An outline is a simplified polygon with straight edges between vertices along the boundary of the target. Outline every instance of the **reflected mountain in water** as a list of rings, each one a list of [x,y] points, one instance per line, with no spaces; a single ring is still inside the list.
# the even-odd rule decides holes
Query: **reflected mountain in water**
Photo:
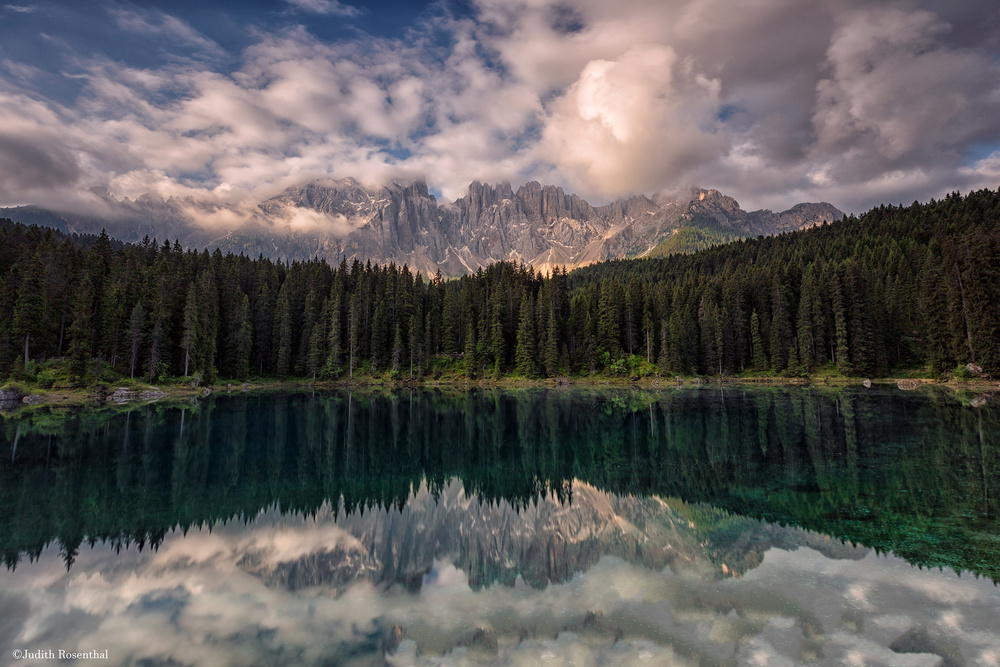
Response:
[[[505,501],[480,504],[453,481],[434,499],[426,488],[402,507],[345,515],[323,507],[311,518],[269,510],[250,520],[166,533],[156,551],[129,546],[117,553],[108,545],[82,550],[69,572],[53,548],[45,549],[36,562],[0,574],[0,644],[7,646],[62,646],[108,650],[112,664],[230,665],[271,664],[402,665],[550,664],[605,665],[741,665],[745,664],[990,665],[1000,658],[1000,595],[992,583],[949,573],[918,571],[895,557],[882,557],[797,528],[783,528],[676,501],[619,497],[575,481],[572,505],[547,496],[518,510]],[[484,570],[505,576],[518,568],[545,588],[534,588],[520,575],[506,585],[482,586]],[[739,564],[741,555],[752,568],[739,577],[725,563]]]
[[[908,566],[940,566],[1000,579],[996,490],[1000,468],[1000,426],[993,404],[973,408],[935,392],[689,389],[658,392],[578,391],[350,393],[221,396],[190,405],[4,416],[7,451],[0,451],[0,545],[9,568],[0,574],[0,646],[109,650],[112,664],[244,665],[249,664],[425,665],[511,664],[646,665],[830,664],[933,665],[1000,664],[1000,594],[992,581]]]
[[[149,406],[128,413],[83,411],[64,419],[36,412],[26,418],[6,416],[7,452],[0,473],[0,546],[9,567],[56,541],[69,566],[83,543],[158,544],[173,527],[185,529],[258,514],[269,508],[311,515],[330,505],[352,522],[375,509],[403,508],[416,490],[427,489],[422,498],[447,500],[453,480],[485,506],[470,513],[454,498],[427,511],[455,514],[436,539],[453,540],[447,533],[518,520],[519,512],[540,512],[544,498],[568,503],[567,520],[584,508],[573,503],[582,483],[626,499],[600,513],[601,525],[615,526],[615,516],[640,526],[660,497],[707,504],[731,514],[807,528],[846,541],[894,553],[917,565],[947,567],[1000,579],[998,484],[1000,480],[1000,426],[995,408],[970,408],[941,393],[915,394],[883,389],[826,393],[814,390],[722,391],[709,389],[656,392],[552,391],[382,394],[367,392],[265,396],[220,396],[188,408]],[[488,536],[464,544],[470,567],[476,568],[476,554],[508,553],[481,559],[483,570],[472,575],[473,583],[508,582],[519,573],[537,585],[562,580],[576,567],[543,566],[547,553],[564,547],[530,540],[527,532],[511,543],[492,547]],[[399,548],[419,553],[424,543],[416,539],[406,545],[372,542],[371,550]],[[622,545],[639,557],[666,562],[668,556]],[[698,528],[726,524],[724,519],[690,516]],[[502,566],[505,557],[528,565]],[[745,569],[739,556],[727,568]],[[580,559],[592,558],[581,541]]]
[[[847,545],[823,535],[747,519],[702,506],[691,507],[679,500],[650,497],[619,496],[603,492],[584,482],[574,481],[572,502],[562,502],[553,496],[542,497],[520,509],[505,501],[485,503],[467,494],[457,480],[435,495],[423,487],[400,509],[377,509],[336,518],[329,508],[322,508],[315,518],[319,525],[334,525],[352,538],[296,543],[291,553],[274,548],[271,542],[260,548],[248,547],[239,565],[261,577],[268,585],[297,590],[318,585],[336,593],[361,580],[383,588],[398,584],[416,593],[438,561],[449,562],[465,573],[474,591],[497,583],[513,586],[519,580],[541,590],[551,583],[564,583],[608,555],[657,571],[667,567],[678,572],[692,570],[715,577],[738,576],[761,563],[764,552],[773,547],[791,550],[806,545],[832,558],[862,559],[870,550]],[[267,532],[276,519],[272,512],[255,519],[256,530]]]

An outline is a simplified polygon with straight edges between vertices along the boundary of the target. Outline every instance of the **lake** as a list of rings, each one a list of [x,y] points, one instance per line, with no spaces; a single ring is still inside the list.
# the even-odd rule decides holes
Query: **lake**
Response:
[[[669,665],[1000,665],[1000,398],[973,398],[943,390],[768,388],[715,387],[661,390],[353,391],[215,395],[189,404],[3,414],[0,459],[0,664],[51,664],[49,652],[91,652],[96,664],[157,665]]]

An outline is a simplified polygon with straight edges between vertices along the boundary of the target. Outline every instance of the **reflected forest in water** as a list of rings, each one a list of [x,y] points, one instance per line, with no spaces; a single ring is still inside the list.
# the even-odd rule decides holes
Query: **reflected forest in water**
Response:
[[[328,506],[345,515],[401,507],[423,485],[437,495],[456,479],[482,503],[508,502],[522,508],[547,495],[572,504],[575,479],[612,494],[675,498],[770,522],[801,527],[900,556],[914,565],[968,571],[1000,582],[997,537],[1000,532],[1000,416],[995,407],[969,407],[944,391],[906,393],[891,389],[854,390],[701,388],[660,391],[554,390],[382,393],[369,391],[215,396],[187,406],[148,405],[137,409],[5,415],[2,427],[5,453],[0,471],[0,549],[8,569],[56,542],[70,568],[83,543],[156,547],[168,532],[233,520],[249,521],[265,510],[311,515]]]

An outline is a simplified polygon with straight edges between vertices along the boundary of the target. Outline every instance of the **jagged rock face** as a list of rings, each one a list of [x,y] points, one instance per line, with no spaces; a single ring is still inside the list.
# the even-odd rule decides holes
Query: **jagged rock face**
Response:
[[[247,225],[215,245],[225,250],[295,259],[321,257],[336,263],[342,258],[407,265],[421,272],[460,276],[500,260],[524,262],[543,272],[559,266],[573,268],[605,259],[640,256],[684,224],[710,224],[745,235],[772,234],[839,219],[843,214],[829,204],[801,204],[779,215],[768,211],[744,212],[735,200],[715,190],[693,190],[688,197],[652,199],[641,194],[596,207],[558,187],[529,182],[515,190],[506,182],[494,185],[472,182],[465,196],[449,204],[439,204],[423,183],[394,182],[377,190],[368,190],[352,179],[323,181],[288,190],[262,204]],[[292,219],[304,210],[328,216],[328,225],[297,231]]]
[[[514,190],[508,182],[492,185],[473,182],[465,196],[451,203],[439,203],[423,182],[393,182],[380,188],[368,188],[352,178],[323,180],[291,188],[259,204],[254,214],[236,229],[222,236],[185,221],[193,203],[147,197],[119,202],[100,192],[113,216],[102,218],[59,214],[34,207],[0,210],[16,221],[54,226],[65,231],[98,233],[102,227],[123,241],[140,241],[142,237],[178,239],[187,247],[206,247],[282,260],[324,259],[337,264],[341,259],[403,264],[426,274],[462,275],[502,260],[526,263],[545,273],[557,267],[574,268],[606,259],[642,256],[683,225],[708,225],[746,236],[777,234],[839,219],[844,215],[830,204],[800,204],[780,214],[765,210],[745,213],[734,199],[714,190],[696,190],[673,198],[636,195],[597,207],[559,187],[530,182]]]

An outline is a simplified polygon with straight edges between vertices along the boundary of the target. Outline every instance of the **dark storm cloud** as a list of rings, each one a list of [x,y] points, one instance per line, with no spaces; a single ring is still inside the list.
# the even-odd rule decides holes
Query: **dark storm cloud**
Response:
[[[878,203],[938,197],[951,190],[1000,186],[1000,26],[991,3],[922,0],[906,3],[875,3],[858,0],[763,0],[739,4],[723,0],[520,0],[476,0],[470,4],[434,3],[385,28],[388,15],[405,16],[395,4],[292,0],[287,3],[224,5],[210,11],[201,4],[182,1],[166,11],[146,3],[42,4],[35,14],[6,11],[0,38],[0,116],[47,139],[42,145],[24,141],[4,151],[32,167],[5,179],[37,192],[105,185],[118,196],[136,197],[147,191],[232,206],[234,221],[242,205],[304,179],[352,175],[372,182],[399,175],[423,176],[447,198],[459,196],[470,180],[553,180],[598,201],[631,192],[699,186],[716,187],[737,197],[744,206],[778,208],[802,200],[826,200],[854,212]],[[71,22],[95,31],[68,29]]]

